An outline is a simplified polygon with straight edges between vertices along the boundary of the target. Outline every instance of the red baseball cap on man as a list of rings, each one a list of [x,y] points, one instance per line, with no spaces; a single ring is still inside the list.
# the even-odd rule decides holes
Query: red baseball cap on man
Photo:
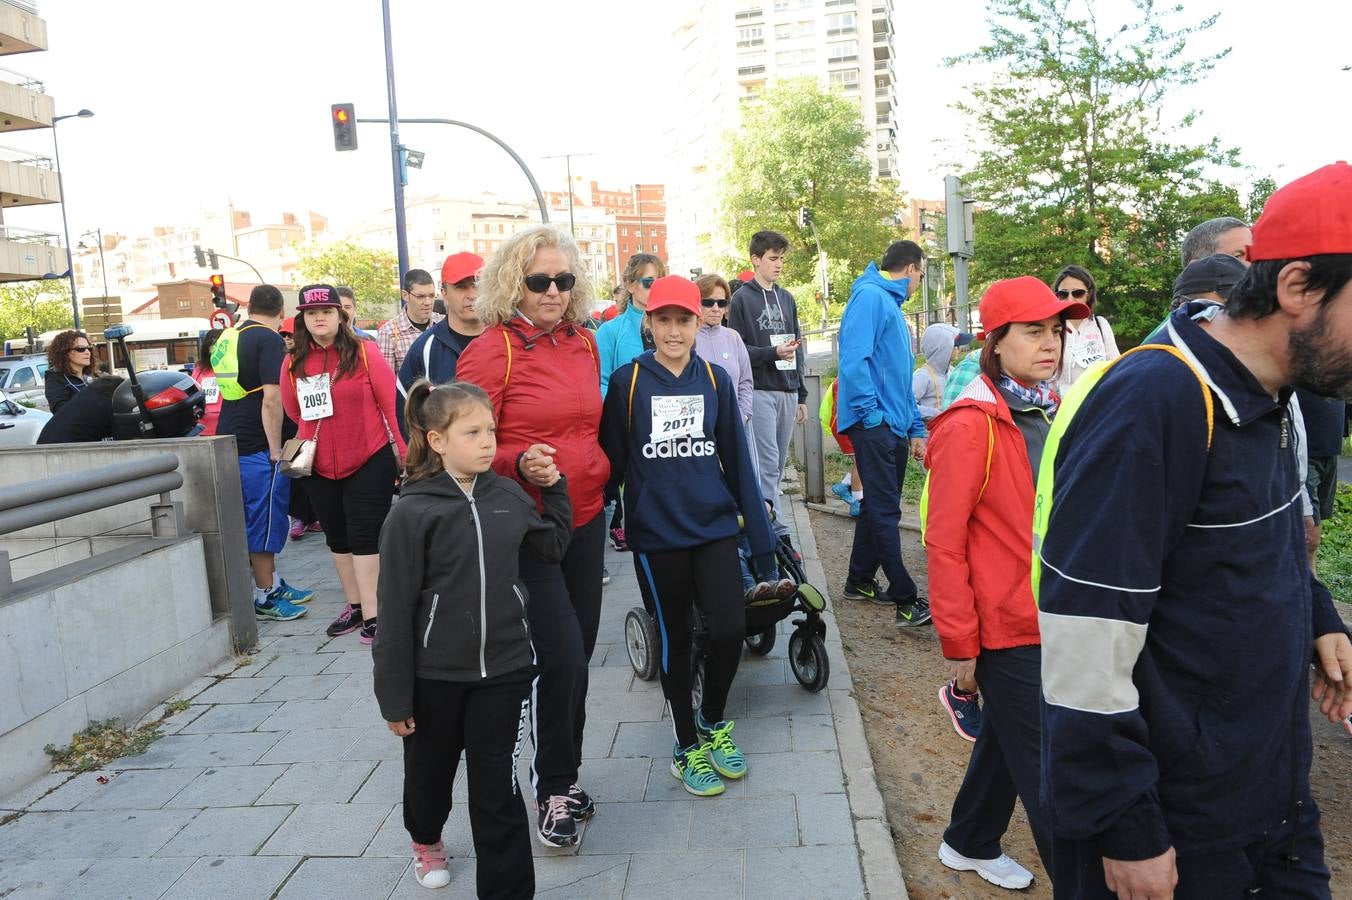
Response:
[[[679,275],[668,275],[653,282],[649,292],[647,310],[650,315],[661,309],[674,308],[685,310],[697,316],[701,315],[701,302],[699,288],[691,281]]]
[[[484,265],[484,260],[478,255],[471,252],[461,252],[449,256],[445,259],[441,271],[441,283],[453,285],[470,278],[476,277]]]
[[[1252,227],[1252,241],[1246,252],[1248,261],[1300,259],[1311,256],[1352,253],[1352,167],[1344,160],[1323,167],[1292,182],[1273,193],[1266,202],[1262,213]]]
[[[980,301],[980,315],[983,331],[977,336],[977,340],[985,340],[991,332],[1004,325],[1014,322],[1038,322],[1060,314],[1071,319],[1084,319],[1091,315],[1090,308],[1084,303],[1060,300],[1047,284],[1031,275],[994,282],[987,290]]]

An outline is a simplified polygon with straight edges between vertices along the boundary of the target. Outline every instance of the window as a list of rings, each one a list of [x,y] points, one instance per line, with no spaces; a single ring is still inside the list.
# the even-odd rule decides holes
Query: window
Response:
[[[16,372],[13,381],[7,390],[14,391],[33,389],[36,384],[36,380],[34,370],[30,367],[22,367]]]
[[[191,305],[189,300],[185,299],[180,299],[178,302],[178,309],[189,309]]]
[[[739,21],[758,18],[762,16],[763,12],[763,8],[756,6],[740,10],[735,13],[735,19]]]
[[[858,59],[858,42],[854,40],[836,42],[828,45],[828,58],[830,62],[838,62]]]
[[[765,72],[765,66],[762,62],[761,64],[742,66],[738,68],[738,76],[743,77],[761,74]]]
[[[655,227],[650,230],[650,237],[656,238],[658,235],[658,231]]]
[[[853,12],[831,14],[827,16],[827,36],[834,36],[855,33],[855,16]]]
[[[621,236],[627,237],[629,232],[627,226],[623,226],[620,230]]]
[[[850,68],[848,69],[836,70],[829,73],[830,86],[835,87],[839,87],[848,90],[858,88],[859,80],[859,68]]]
[[[742,48],[760,46],[764,45],[763,32],[763,26],[759,25],[745,26],[738,28],[738,34],[737,47]]]
[[[778,51],[775,56],[775,64],[780,67],[807,66],[815,63],[815,48],[801,48],[792,50]]]
[[[782,23],[775,26],[775,38],[778,40],[788,39],[791,35],[792,27],[789,23]]]

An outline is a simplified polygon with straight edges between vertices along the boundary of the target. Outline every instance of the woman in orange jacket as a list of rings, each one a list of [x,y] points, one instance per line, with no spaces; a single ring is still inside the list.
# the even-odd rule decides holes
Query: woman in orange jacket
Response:
[[[1002,852],[999,841],[1007,829],[1016,797],[1022,799],[1041,857],[1050,866],[1050,837],[1039,803],[1040,753],[1040,636],[1030,577],[1034,488],[1041,454],[1059,399],[1051,385],[1061,366],[1065,320],[1088,317],[1088,306],[1059,300],[1047,285],[1030,276],[993,283],[981,301],[982,372],[944,413],[933,419],[926,462],[930,471],[924,514],[924,541],[928,555],[931,610],[952,681],[945,692],[975,681],[985,698],[980,730],[939,851],[940,860],[952,869],[975,872],[989,882],[1012,890],[1029,886],[1034,876]]]

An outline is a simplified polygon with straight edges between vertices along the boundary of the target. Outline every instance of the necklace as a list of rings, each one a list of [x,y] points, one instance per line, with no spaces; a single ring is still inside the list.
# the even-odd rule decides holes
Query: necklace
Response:
[[[467,477],[453,476],[458,483],[464,485],[473,484],[477,476],[472,475]]]

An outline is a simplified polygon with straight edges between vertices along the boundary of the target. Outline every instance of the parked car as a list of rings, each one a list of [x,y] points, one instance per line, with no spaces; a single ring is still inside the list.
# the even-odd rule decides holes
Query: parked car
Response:
[[[48,366],[46,354],[34,354],[24,356],[0,357],[0,388],[10,400],[22,403],[32,403],[44,411],[48,408],[44,386],[44,379]]]
[[[30,446],[35,444],[43,428],[52,417],[51,413],[41,410],[28,408],[8,398],[4,392],[0,390],[0,449],[11,447]]]

